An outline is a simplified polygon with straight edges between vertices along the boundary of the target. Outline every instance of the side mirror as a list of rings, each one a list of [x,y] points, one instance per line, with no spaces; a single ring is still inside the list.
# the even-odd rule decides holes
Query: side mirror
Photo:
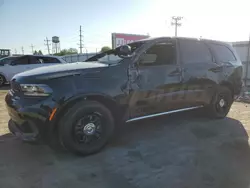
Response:
[[[146,64],[144,65],[148,64],[151,64],[155,62],[157,57],[156,54],[145,54],[147,53],[144,54],[140,57],[139,64]]]
[[[132,51],[131,52],[131,47],[128,45],[124,45],[119,48],[119,52],[118,52],[120,56],[126,56],[124,57],[131,55]]]

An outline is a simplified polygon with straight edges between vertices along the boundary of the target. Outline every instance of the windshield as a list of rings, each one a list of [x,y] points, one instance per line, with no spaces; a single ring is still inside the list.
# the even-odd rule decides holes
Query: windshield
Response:
[[[4,57],[6,58],[1,58],[0,61],[0,65],[10,64],[13,60],[17,59],[19,57]]]
[[[87,62],[94,61],[98,61],[98,62],[110,64],[117,63],[124,58],[118,56],[117,52],[118,52],[120,47],[117,48],[112,50],[109,50],[105,52],[98,54],[86,60]],[[132,55],[138,49],[146,42],[144,41],[138,41],[140,42],[136,42],[128,44],[131,48]]]

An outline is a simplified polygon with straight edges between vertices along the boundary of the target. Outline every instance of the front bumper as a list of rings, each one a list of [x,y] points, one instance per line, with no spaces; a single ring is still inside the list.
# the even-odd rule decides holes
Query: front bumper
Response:
[[[33,126],[33,131],[29,132],[27,132],[23,131],[24,127],[29,126],[31,126],[26,123],[22,124],[24,125],[19,125],[16,123],[11,119],[10,119],[8,123],[8,127],[10,132],[22,140],[28,142],[35,142],[39,141],[39,132],[36,126]]]
[[[53,109],[51,106],[56,105],[48,98],[43,100],[39,99],[17,99],[9,93],[5,97],[6,106],[10,119],[8,125],[10,132],[12,133],[21,139],[26,142],[41,142],[46,141],[46,137],[48,134],[49,128],[51,124],[49,121],[50,114]]]

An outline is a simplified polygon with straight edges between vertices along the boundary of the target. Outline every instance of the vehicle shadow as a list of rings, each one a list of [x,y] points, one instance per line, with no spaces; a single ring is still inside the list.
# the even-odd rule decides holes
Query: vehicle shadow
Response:
[[[137,187],[150,188],[154,186],[160,187],[227,187],[248,188],[250,184],[250,151],[248,141],[248,134],[241,122],[235,119],[227,118],[220,120],[212,120],[201,117],[196,118],[198,114],[194,112],[186,112],[179,114],[175,114],[138,122],[131,123],[120,126],[116,136],[108,146],[101,152],[92,156],[84,157],[75,156],[68,153],[55,152],[48,147],[43,145],[36,146],[22,143],[9,134],[4,135],[0,137],[0,170],[1,174],[0,179],[0,187],[83,187],[132,188]]]

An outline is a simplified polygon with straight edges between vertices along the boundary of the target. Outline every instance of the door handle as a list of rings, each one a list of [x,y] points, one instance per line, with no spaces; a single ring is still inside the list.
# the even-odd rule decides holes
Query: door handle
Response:
[[[220,72],[222,72],[223,68],[223,66],[219,66],[211,68],[209,70],[215,73]]]

